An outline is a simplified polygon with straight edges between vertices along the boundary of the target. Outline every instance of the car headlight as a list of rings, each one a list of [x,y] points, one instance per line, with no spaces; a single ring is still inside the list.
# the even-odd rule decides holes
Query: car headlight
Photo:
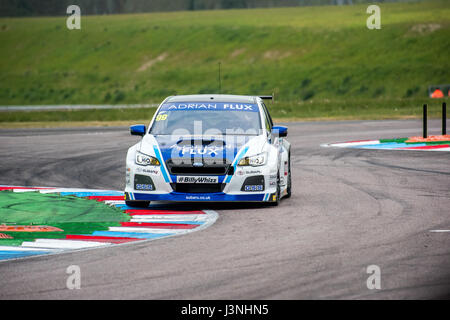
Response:
[[[160,164],[159,160],[154,157],[146,155],[142,153],[138,152],[136,152],[135,162],[139,165],[146,166],[150,165],[153,166],[160,166]]]
[[[267,160],[267,153],[262,153],[254,156],[246,157],[245,157],[238,162],[238,166],[260,166],[265,164]]]

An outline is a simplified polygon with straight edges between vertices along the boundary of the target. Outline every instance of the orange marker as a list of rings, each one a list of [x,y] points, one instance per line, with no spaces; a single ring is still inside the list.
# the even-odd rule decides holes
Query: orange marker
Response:
[[[32,225],[24,226],[14,226],[0,225],[0,231],[19,232],[53,232],[62,231],[64,230],[55,227],[49,226],[30,226]]]

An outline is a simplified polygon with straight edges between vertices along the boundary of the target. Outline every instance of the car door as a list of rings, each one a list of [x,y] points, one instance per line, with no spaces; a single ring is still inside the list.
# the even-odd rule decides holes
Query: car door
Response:
[[[278,152],[278,170],[280,174],[280,184],[284,184],[285,183],[284,178],[284,174],[282,174],[285,170],[284,162],[282,161],[283,145],[283,138],[281,138],[275,135],[272,131],[273,125],[273,121],[268,110],[266,106],[262,101],[261,103],[262,107],[264,111],[265,124],[268,134],[268,142],[270,143],[277,148]]]

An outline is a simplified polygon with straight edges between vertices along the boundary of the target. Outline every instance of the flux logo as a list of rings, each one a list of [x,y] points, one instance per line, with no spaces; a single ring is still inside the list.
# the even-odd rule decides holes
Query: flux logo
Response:
[[[67,18],[66,23],[66,25],[69,30],[80,29],[81,29],[81,10],[79,6],[75,5],[71,5],[67,7],[66,13],[71,15]]]
[[[183,146],[181,150],[180,155],[183,156],[187,154],[194,155],[203,155],[207,154],[211,156],[215,156],[217,155],[219,151],[223,150],[223,148],[219,148],[214,146],[213,147],[195,146],[191,147],[190,145],[189,147]]]

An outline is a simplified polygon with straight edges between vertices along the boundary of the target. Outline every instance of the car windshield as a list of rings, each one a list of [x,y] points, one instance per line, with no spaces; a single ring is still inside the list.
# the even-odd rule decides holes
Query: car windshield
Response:
[[[261,122],[258,104],[228,103],[180,103],[167,103],[162,105],[149,132],[154,135],[171,135],[175,134],[194,135],[215,135],[219,134],[226,135],[234,134],[245,135],[258,135],[261,131]]]

